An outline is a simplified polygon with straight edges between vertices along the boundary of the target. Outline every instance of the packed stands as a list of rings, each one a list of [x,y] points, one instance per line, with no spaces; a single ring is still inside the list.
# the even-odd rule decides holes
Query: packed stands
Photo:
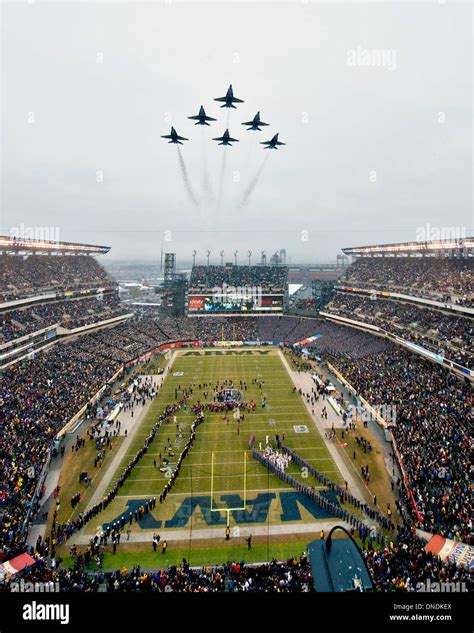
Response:
[[[472,307],[474,303],[474,258],[400,257],[369,257],[357,259],[340,280],[341,284],[370,289],[390,290],[414,296],[429,298],[445,302],[451,302]]]
[[[21,532],[39,476],[53,438],[62,428],[116,372],[120,365],[114,358],[105,359],[96,354],[92,341],[80,339],[67,345],[56,345],[48,351],[8,368],[2,375],[0,398],[2,405],[0,413],[0,559],[11,553],[17,553],[22,543]]]
[[[224,565],[200,568],[191,567],[184,559],[182,565],[150,571],[141,569],[138,565],[131,570],[123,569],[112,572],[91,573],[87,569],[95,558],[88,549],[84,554],[80,553],[75,558],[74,569],[55,568],[54,570],[42,560],[22,572],[21,579],[25,582],[59,583],[62,592],[83,592],[98,591],[101,585],[108,591],[120,593],[137,592],[142,593],[171,591],[178,592],[203,592],[207,593],[234,592],[314,592],[311,567],[305,553],[301,557],[282,562],[274,560],[264,564],[248,565],[243,561],[229,562]],[[0,591],[8,591],[10,582],[0,583]]]
[[[326,308],[325,312],[372,324],[390,332],[396,333],[406,339],[422,343],[423,341],[436,343],[438,349],[449,347],[445,355],[454,360],[468,362],[474,351],[473,337],[474,331],[474,320],[466,316],[459,316],[428,307],[397,301],[392,299],[372,298],[345,292],[338,292]]]
[[[424,583],[424,591],[428,591],[429,585],[435,583],[460,583],[459,591],[472,591],[472,577],[467,570],[457,566],[453,563],[443,562],[436,556],[425,551],[424,543],[418,538],[412,534],[410,530],[404,529],[400,533],[394,543],[378,548],[364,550],[364,559],[369,569],[376,590],[386,592],[408,592],[421,591],[419,583]]]
[[[207,266],[201,265],[195,265],[192,270],[190,282],[190,292],[200,291],[213,288],[225,284],[237,287],[256,286],[260,287],[265,292],[280,291],[285,288],[288,272],[287,266],[237,266],[231,265],[221,266],[211,265]]]
[[[472,446],[471,429],[474,400],[471,385],[452,375],[443,368],[390,344],[386,350],[355,359],[340,355],[333,358],[333,363],[352,386],[372,405],[388,405],[396,407],[396,422],[392,430],[416,505],[416,511],[404,490],[406,505],[412,511],[414,520],[422,519],[423,529],[455,539],[472,542],[472,483],[470,477],[470,457]]]
[[[67,329],[74,329],[126,314],[130,311],[120,302],[116,292],[87,298],[68,299],[61,301],[38,303],[23,307],[5,311],[0,314],[0,344],[10,341],[55,324]]]
[[[87,255],[78,255],[70,256],[35,254],[25,256],[0,253],[0,301],[4,302],[37,295],[55,290],[67,291],[115,285],[115,282],[95,258]]]

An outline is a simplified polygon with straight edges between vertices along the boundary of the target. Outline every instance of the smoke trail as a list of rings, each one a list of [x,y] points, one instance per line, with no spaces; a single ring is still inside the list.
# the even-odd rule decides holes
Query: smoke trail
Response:
[[[241,212],[248,204],[250,200],[251,196],[257,185],[261,176],[270,153],[267,153],[256,173],[252,180],[250,182],[248,186],[245,190],[239,203],[238,204],[238,208]]]
[[[227,160],[227,148],[222,146],[223,155],[219,180],[218,192],[217,199],[216,210],[219,210],[221,204],[223,193],[223,188],[226,168]]]
[[[207,163],[206,142],[203,135],[201,135],[202,162],[203,169],[202,184],[204,196],[209,202],[213,202],[215,198],[210,179],[209,171]]]
[[[181,170],[185,187],[186,190],[190,199],[195,206],[200,205],[193,191],[187,172],[183,156],[182,156],[180,148],[178,144],[178,153]]]

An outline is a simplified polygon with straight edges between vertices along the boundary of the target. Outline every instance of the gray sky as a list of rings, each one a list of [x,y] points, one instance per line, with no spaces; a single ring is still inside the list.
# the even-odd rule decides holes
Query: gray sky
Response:
[[[472,235],[472,6],[449,3],[342,4],[251,2],[227,3],[170,3],[24,3],[3,5],[2,106],[2,233],[9,234],[13,227],[38,230],[54,226],[61,239],[112,245],[111,259],[152,258],[158,256],[162,239],[171,238],[163,246],[187,261],[195,247],[202,262],[209,247],[219,262],[218,251],[224,249],[230,261],[235,248],[244,256],[249,247],[255,252],[285,247],[293,261],[331,261],[344,246],[417,239],[418,231],[452,227]],[[229,112],[212,99],[224,95],[230,82],[244,103],[230,111],[229,130],[241,143],[222,148],[210,139],[224,132]],[[159,137],[169,133],[171,124],[190,140],[181,149],[189,180],[199,204],[193,204],[184,185],[176,148]],[[185,117],[197,113],[201,103],[218,121],[210,127],[195,126]],[[261,132],[247,132],[240,122],[253,118],[257,110],[270,125]],[[264,150],[258,141],[270,139],[276,131],[287,145],[276,151]],[[239,203],[260,169],[260,176],[245,208]]]

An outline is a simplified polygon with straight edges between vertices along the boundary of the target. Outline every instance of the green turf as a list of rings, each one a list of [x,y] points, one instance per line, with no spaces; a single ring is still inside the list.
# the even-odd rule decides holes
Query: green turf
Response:
[[[129,569],[138,564],[144,569],[150,569],[181,564],[184,557],[193,566],[219,565],[231,561],[243,561],[247,563],[260,562],[267,562],[273,559],[282,560],[301,556],[302,552],[307,550],[309,539],[301,541],[296,541],[289,543],[277,543],[255,544],[250,551],[245,543],[231,541],[219,546],[194,548],[184,547],[174,547],[170,542],[164,555],[160,546],[156,553],[152,551],[151,541],[147,551],[128,551],[120,546],[115,555],[110,552],[105,553],[102,569],[105,570],[125,568]],[[64,567],[72,567],[74,562],[71,556],[64,556]],[[95,563],[91,562],[90,568],[93,572],[96,568]]]
[[[173,517],[185,497],[211,494],[211,459],[214,452],[213,498],[220,507],[228,507],[220,498],[225,493],[234,493],[243,499],[245,484],[248,499],[252,499],[260,492],[292,491],[289,487],[252,458],[248,446],[250,435],[255,432],[257,449],[260,442],[265,445],[266,434],[273,440],[275,435],[285,433],[285,445],[294,449],[319,470],[338,483],[342,483],[342,478],[309,414],[300,396],[293,392],[293,384],[276,351],[271,349],[265,356],[255,351],[253,355],[188,355],[184,352],[177,355],[161,389],[140,425],[126,454],[110,483],[109,489],[128,463],[142,445],[150,429],[168,403],[175,402],[175,389],[193,387],[190,403],[204,400],[204,391],[210,392],[206,401],[212,400],[212,387],[198,389],[200,384],[221,382],[230,378],[238,389],[240,380],[247,382],[247,390],[243,390],[243,401],[255,400],[257,404],[256,413],[246,414],[238,435],[236,421],[230,416],[229,424],[224,421],[222,413],[206,413],[205,422],[197,428],[195,444],[185,459],[179,477],[163,505],[158,504],[152,515],[159,520],[168,520]],[[159,460],[159,453],[165,454],[165,445],[169,436],[178,454],[185,444],[194,415],[189,409],[176,415],[185,437],[176,440],[176,428],[173,422],[162,425],[146,455],[139,462],[113,502],[100,516],[101,522],[109,521],[125,511],[127,500],[160,495],[167,477],[153,466],[153,459]],[[272,502],[268,520],[272,525],[280,523],[281,506],[278,497]],[[200,529],[208,527],[201,512],[196,510],[186,528]],[[317,480],[303,479],[299,468],[292,464],[287,472],[318,488]],[[302,521],[316,521],[311,514],[301,509]],[[296,433],[293,425],[307,425],[308,433]],[[94,533],[97,526],[92,521],[85,530],[89,534]],[[255,377],[264,383],[262,389],[251,381]],[[244,454],[247,458],[246,475],[244,483]],[[264,395],[267,399],[267,408],[260,406]],[[142,531],[135,522],[131,531]],[[174,372],[183,372],[183,376],[174,376]]]

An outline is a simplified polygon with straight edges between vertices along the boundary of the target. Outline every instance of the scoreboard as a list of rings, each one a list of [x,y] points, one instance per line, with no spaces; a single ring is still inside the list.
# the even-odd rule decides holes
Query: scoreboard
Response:
[[[210,293],[208,294],[188,294],[188,315],[234,314],[249,313],[254,314],[283,313],[284,305],[284,294],[263,294],[257,297],[245,295],[219,296]]]

